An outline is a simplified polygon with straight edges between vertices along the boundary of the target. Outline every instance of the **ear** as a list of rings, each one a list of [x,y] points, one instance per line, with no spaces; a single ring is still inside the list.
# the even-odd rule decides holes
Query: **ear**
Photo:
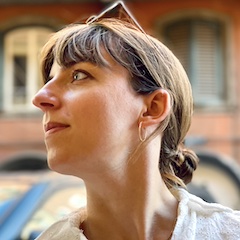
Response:
[[[170,97],[169,93],[165,90],[163,89],[159,89],[148,95],[144,96],[145,97],[144,101],[145,105],[144,104],[145,107],[142,112],[140,117],[139,118],[139,122],[142,122],[142,126],[145,127],[153,125],[158,124],[164,120],[168,115],[170,111]]]

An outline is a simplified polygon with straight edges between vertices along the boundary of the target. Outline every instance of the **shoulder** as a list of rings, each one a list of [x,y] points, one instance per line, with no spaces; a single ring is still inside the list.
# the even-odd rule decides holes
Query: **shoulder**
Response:
[[[178,189],[175,193],[179,201],[178,217],[179,227],[182,228],[188,227],[189,231],[186,231],[200,237],[195,239],[240,239],[240,211],[236,211],[230,208],[214,203],[208,203],[204,201],[200,198],[189,193],[183,189]]]
[[[58,221],[53,224],[40,235],[36,240],[60,240],[58,239],[66,240],[70,240],[68,239],[75,240],[87,240],[83,234],[82,230],[79,228],[80,224],[84,221],[86,214],[85,210],[81,209],[80,210],[73,212],[62,219]]]
[[[179,198],[180,204],[186,207],[187,207],[188,211],[191,211],[203,216],[211,216],[211,218],[213,214],[217,214],[227,216],[235,216],[238,221],[240,216],[240,211],[234,210],[230,208],[217,203],[209,203],[198,197],[190,193],[183,189],[178,189],[179,194]]]

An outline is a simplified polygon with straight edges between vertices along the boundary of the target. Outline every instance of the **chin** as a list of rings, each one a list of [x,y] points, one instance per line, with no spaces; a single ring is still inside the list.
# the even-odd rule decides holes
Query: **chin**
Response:
[[[76,174],[75,175],[76,168],[75,170],[69,167],[73,166],[66,161],[67,158],[59,157],[58,158],[56,157],[48,156],[48,165],[49,169],[60,174],[67,175],[71,175],[75,176]]]
[[[54,155],[49,152],[47,158],[48,165],[51,170],[59,173],[65,174],[64,171],[66,167],[67,166],[63,166],[67,164],[65,163],[64,162],[64,158],[60,157],[59,158],[59,154],[57,155],[54,154]]]

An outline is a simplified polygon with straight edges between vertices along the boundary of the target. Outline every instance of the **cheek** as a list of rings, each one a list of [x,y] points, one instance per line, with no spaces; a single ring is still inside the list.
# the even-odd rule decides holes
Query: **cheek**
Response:
[[[118,106],[108,98],[105,94],[101,94],[97,93],[95,94],[90,94],[86,97],[81,99],[75,109],[75,116],[77,116],[77,122],[87,135],[94,135],[97,137],[105,132],[111,131],[111,127],[116,124],[117,120],[117,116]]]
[[[82,96],[79,100],[75,105],[74,113],[73,113],[76,118],[76,123],[82,131],[78,133],[89,139],[92,143],[97,142],[100,144],[109,144],[109,142],[113,142],[120,139],[121,136],[124,136],[124,132],[131,130],[133,126],[137,121],[137,112],[134,108],[134,99],[130,96],[122,91],[119,91],[119,89],[106,89],[106,88],[101,91],[92,91],[92,92]]]

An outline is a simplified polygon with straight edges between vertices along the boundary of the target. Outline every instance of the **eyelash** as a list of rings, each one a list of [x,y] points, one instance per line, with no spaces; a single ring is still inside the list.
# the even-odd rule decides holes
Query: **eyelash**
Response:
[[[84,80],[90,77],[88,73],[82,70],[77,70],[73,71],[72,75],[73,83],[75,81],[79,81]],[[78,79],[75,77],[79,74],[81,74],[86,75],[82,78]]]
[[[92,76],[87,72],[83,70],[74,70],[72,73],[72,82],[84,80],[88,78],[92,78]],[[45,79],[44,84],[45,84],[52,80],[54,78],[51,76],[49,76]],[[76,79],[76,75],[78,74],[82,74],[85,76],[81,78],[80,79]]]

